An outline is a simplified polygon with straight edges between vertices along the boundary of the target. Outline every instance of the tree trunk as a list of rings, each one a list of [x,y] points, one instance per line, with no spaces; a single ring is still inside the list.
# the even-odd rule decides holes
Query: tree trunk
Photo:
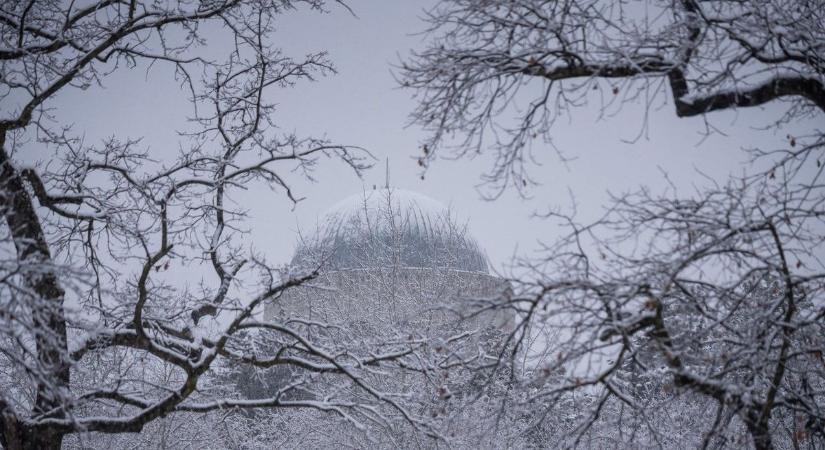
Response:
[[[745,419],[746,426],[752,438],[755,450],[773,450],[772,438],[770,432],[767,418],[761,418],[759,412],[750,412]]]
[[[66,322],[63,313],[64,291],[60,285],[57,276],[50,267],[52,260],[43,230],[31,199],[20,175],[13,165],[5,147],[5,133],[0,131],[0,211],[8,227],[17,252],[17,260],[29,266],[43,265],[36,270],[24,270],[23,274],[26,284],[37,296],[30,305],[33,329],[29,330],[34,337],[39,365],[42,369],[42,377],[37,377],[37,391],[34,408],[35,414],[47,414],[53,417],[64,415],[63,404],[60,397],[69,389],[70,371],[67,356]],[[22,449],[60,449],[62,435],[36,429],[22,431],[16,423],[11,426],[19,431],[15,439],[8,439],[7,446],[14,449],[15,441]],[[3,431],[7,436],[10,423],[4,423]],[[4,413],[4,422],[9,422]]]
[[[39,429],[35,429],[23,430],[15,425],[9,426],[8,423],[3,431],[3,437],[0,441],[3,445],[2,448],[9,450],[60,450],[62,446],[62,442],[64,434],[55,432],[47,429],[43,430]]]
[[[32,430],[24,439],[21,450],[61,450],[63,435],[46,430]]]

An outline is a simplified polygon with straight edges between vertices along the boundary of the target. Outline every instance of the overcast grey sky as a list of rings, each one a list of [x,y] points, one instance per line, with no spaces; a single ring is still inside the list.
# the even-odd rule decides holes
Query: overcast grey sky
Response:
[[[398,89],[391,67],[424,42],[421,11],[435,3],[427,1],[352,0],[348,2],[357,17],[340,7],[332,6],[329,14],[301,11],[283,14],[276,41],[286,53],[298,57],[310,51],[327,50],[339,73],[312,83],[301,83],[292,89],[271,91],[280,108],[277,119],[282,129],[308,135],[325,136],[339,143],[363,146],[375,155],[379,164],[361,180],[336,161],[327,161],[317,168],[315,184],[298,181],[293,187],[304,199],[293,211],[283,195],[256,188],[239,197],[253,218],[249,245],[266,254],[271,262],[288,262],[294,249],[296,229],[313,229],[318,215],[344,197],[384,183],[384,159],[389,158],[392,186],[418,191],[450,205],[469,221],[472,233],[487,252],[495,268],[507,261],[517,246],[523,252],[534,248],[538,239],[550,240],[557,231],[541,220],[529,218],[533,211],[551,206],[569,207],[573,191],[583,218],[594,217],[605,203],[607,190],[618,193],[645,185],[664,190],[663,169],[683,189],[706,183],[697,170],[722,180],[728,174],[741,172],[745,156],[739,148],[760,145],[764,148],[780,147],[785,135],[812,125],[795,123],[790,130],[758,131],[776,113],[758,109],[712,114],[713,124],[725,132],[703,140],[703,118],[677,119],[670,104],[654,112],[648,119],[648,135],[633,143],[624,142],[637,136],[643,124],[643,108],[631,104],[612,117],[599,120],[596,108],[583,108],[556,124],[554,131],[555,146],[576,159],[563,166],[552,149],[536,148],[542,165],[532,173],[542,186],[532,190],[530,200],[521,199],[511,192],[493,202],[483,200],[475,187],[489,163],[483,156],[471,161],[438,161],[421,181],[416,159],[423,134],[417,127],[406,127],[408,114],[415,107],[410,92]],[[147,75],[144,68],[116,73],[105,81],[106,89],[66,90],[53,102],[61,118],[75,123],[76,130],[84,130],[88,141],[111,135],[144,137],[143,144],[155,154],[177,151],[180,140],[175,133],[191,110],[184,93],[171,78],[169,68],[156,67]],[[218,54],[225,45],[216,38],[208,44]]]

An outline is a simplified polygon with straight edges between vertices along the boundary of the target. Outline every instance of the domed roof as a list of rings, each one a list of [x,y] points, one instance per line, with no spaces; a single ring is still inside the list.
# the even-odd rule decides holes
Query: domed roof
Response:
[[[445,205],[424,195],[410,191],[392,188],[368,191],[348,197],[332,207],[321,217],[317,233],[300,243],[292,264],[311,267],[320,264],[324,270],[336,270],[399,267],[426,268],[437,268],[488,273],[486,257],[468,233],[466,224],[459,224]]]

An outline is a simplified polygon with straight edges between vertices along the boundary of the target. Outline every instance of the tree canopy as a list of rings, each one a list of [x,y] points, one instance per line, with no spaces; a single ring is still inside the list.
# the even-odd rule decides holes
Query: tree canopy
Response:
[[[743,175],[712,182],[687,195],[670,188],[661,194],[642,187],[636,192],[612,197],[601,219],[585,223],[555,210],[544,218],[564,225],[570,232],[550,239],[537,257],[524,256],[516,273],[520,295],[500,301],[502,307],[519,307],[525,320],[514,336],[523,348],[543,331],[549,335],[531,348],[547,372],[566,376],[543,384],[525,380],[533,392],[523,403],[549,411],[571,392],[581,391],[592,399],[570,434],[575,444],[595,445],[611,421],[614,446],[642,439],[655,445],[722,447],[746,440],[759,449],[821,444],[825,438],[822,404],[825,373],[822,336],[825,317],[822,164],[825,135],[816,125],[802,135],[788,136],[783,149],[750,149],[753,160]],[[428,14],[430,44],[403,62],[399,81],[418,98],[412,120],[429,131],[423,157],[431,164],[440,153],[463,157],[491,151],[495,164],[483,177],[498,190],[528,188],[536,169],[533,153],[548,148],[555,121],[573,109],[640,103],[646,114],[665,103],[677,117],[701,116],[711,123],[715,111],[778,105],[773,127],[808,118],[821,118],[825,112],[825,5],[820,1],[650,1],[626,2],[563,0],[469,1],[443,1]],[[716,409],[716,416],[689,425],[689,441],[671,441],[684,438],[684,421],[672,414],[690,414],[696,407]],[[628,380],[653,382],[648,391]]]

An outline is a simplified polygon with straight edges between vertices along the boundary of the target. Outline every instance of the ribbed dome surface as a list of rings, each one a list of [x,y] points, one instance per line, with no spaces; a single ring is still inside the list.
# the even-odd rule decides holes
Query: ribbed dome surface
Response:
[[[407,267],[414,268],[439,268],[488,273],[486,258],[468,232],[465,224],[459,224],[445,205],[426,196],[410,191],[390,188],[368,191],[348,197],[332,207],[321,217],[317,232],[300,244],[292,263],[302,266],[316,266],[322,263],[324,270]]]

